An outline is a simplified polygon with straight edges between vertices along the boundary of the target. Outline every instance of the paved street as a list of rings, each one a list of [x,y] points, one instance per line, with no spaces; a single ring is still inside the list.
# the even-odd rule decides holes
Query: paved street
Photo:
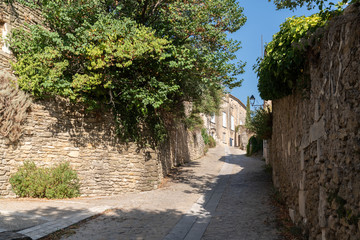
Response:
[[[67,231],[59,238],[64,239],[198,239],[224,239],[265,240],[278,239],[278,234],[274,225],[274,212],[268,201],[268,192],[271,187],[270,179],[263,170],[264,161],[246,157],[243,152],[237,149],[219,146],[214,149],[210,149],[206,156],[181,167],[165,180],[161,189],[140,193],[132,193],[109,197],[93,198],[80,198],[68,200],[28,200],[0,199],[0,231],[12,231],[19,232],[34,239],[38,239],[50,233],[96,214],[105,212],[98,217],[81,224],[76,228]]]

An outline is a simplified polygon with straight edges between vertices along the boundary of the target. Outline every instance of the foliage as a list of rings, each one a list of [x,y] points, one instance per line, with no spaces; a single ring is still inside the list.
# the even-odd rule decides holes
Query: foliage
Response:
[[[24,91],[19,90],[16,84],[16,79],[7,72],[0,72],[0,134],[8,138],[10,142],[14,142],[18,140],[22,133],[21,125],[25,120],[27,116],[27,112],[31,104],[31,100],[28,95],[23,92]]]
[[[218,112],[220,108],[222,97],[224,96],[224,92],[223,89],[217,89],[212,88],[208,89],[206,94],[204,94],[203,98],[195,100],[191,103],[191,110],[189,114],[184,119],[185,126],[190,130],[199,129],[203,126],[203,121],[200,115],[202,113],[206,115],[218,114]]]
[[[246,155],[249,156],[250,156],[257,152],[262,151],[263,145],[263,140],[256,136],[252,136],[249,140],[247,146],[247,150]]]
[[[359,0],[343,0],[339,2],[333,3],[335,2],[329,2],[327,6],[327,0],[273,0],[274,4],[276,5],[277,9],[282,9],[287,8],[293,10],[297,8],[297,7],[301,7],[306,6],[309,10],[314,8],[317,6],[320,11],[329,10],[331,9],[331,6],[340,7],[348,3],[352,3],[359,2]],[[269,2],[272,0],[268,0]]]
[[[29,26],[30,31],[19,29],[13,30],[9,46],[18,60],[12,66],[19,78],[20,87],[38,97],[44,97],[58,95],[68,98],[77,103],[85,103],[89,109],[110,108],[114,112],[119,134],[123,139],[146,143],[156,143],[164,139],[166,134],[165,125],[167,116],[184,117],[182,101],[194,102],[198,109],[202,109],[208,99],[214,99],[215,93],[227,87],[231,88],[241,86],[241,80],[237,80],[236,75],[242,73],[244,65],[241,61],[234,63],[235,53],[240,47],[238,42],[227,38],[227,34],[237,31],[247,20],[242,13],[243,9],[239,7],[235,0],[192,0],[188,1],[172,0],[146,0],[138,1],[132,0],[118,1],[114,0],[68,1],[44,0],[17,0],[19,2],[40,10],[43,14],[45,27],[39,26]]]
[[[306,60],[306,44],[305,39],[309,39],[311,34],[318,28],[322,26],[326,23],[326,19],[323,18],[316,14],[309,17],[296,17],[288,18],[280,27],[280,31],[273,36],[273,40],[266,46],[266,56],[262,59],[258,59],[258,61],[254,68],[259,79],[258,88],[262,99],[267,100],[271,100],[281,98],[290,94],[297,88],[302,88],[307,85],[306,83],[307,79],[305,66]]]
[[[201,129],[201,134],[204,141],[204,144],[209,147],[212,148],[214,148],[216,146],[216,142],[214,138],[208,134],[206,129],[204,128]]]
[[[251,113],[250,104],[249,95],[247,98],[246,111],[245,126],[247,128],[251,127],[250,126],[251,120]]]
[[[254,112],[254,113],[251,119],[251,121],[249,125],[249,130],[250,130],[255,133],[255,135],[259,138],[263,140],[270,139],[272,134],[272,113],[269,108],[267,109],[266,109],[261,108]]]
[[[216,142],[214,138],[212,137],[214,136],[209,136],[209,142],[208,146],[211,148],[217,147],[216,146]]]
[[[184,118],[184,120],[183,121],[187,129],[191,130],[189,131],[197,130],[201,129],[203,126],[203,121],[200,115],[197,113],[192,112],[188,117]]]
[[[237,125],[235,128],[235,133],[238,133],[241,128],[241,125]]]
[[[70,168],[69,163],[63,163],[56,166],[52,168],[45,168],[37,167],[34,162],[29,161],[25,161],[23,166],[19,168],[18,172],[11,176],[10,180],[13,190],[17,196],[24,197],[47,198],[70,198],[79,196],[79,181],[76,172]]]

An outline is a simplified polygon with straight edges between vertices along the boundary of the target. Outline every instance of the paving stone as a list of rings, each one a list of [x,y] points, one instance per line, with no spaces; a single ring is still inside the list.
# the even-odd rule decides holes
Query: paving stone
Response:
[[[7,232],[1,232],[0,235],[0,240],[31,240],[33,239],[23,234],[20,234],[20,233],[5,231]]]

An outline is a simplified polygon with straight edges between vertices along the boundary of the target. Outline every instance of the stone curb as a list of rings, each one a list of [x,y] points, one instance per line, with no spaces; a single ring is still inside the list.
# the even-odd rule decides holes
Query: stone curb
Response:
[[[59,230],[66,228],[74,224],[91,217],[98,214],[110,209],[112,208],[109,206],[98,206],[96,207],[90,208],[88,211],[82,212],[68,216],[65,217],[61,219],[47,222],[33,227],[22,230],[18,232],[17,233],[28,236],[29,237],[34,240],[39,239]]]

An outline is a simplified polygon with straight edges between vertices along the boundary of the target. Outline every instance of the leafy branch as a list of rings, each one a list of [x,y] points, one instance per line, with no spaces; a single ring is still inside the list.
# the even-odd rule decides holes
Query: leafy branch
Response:
[[[231,88],[240,86],[242,81],[237,79],[237,75],[243,72],[244,65],[241,61],[235,62],[235,53],[240,47],[239,42],[227,38],[227,34],[237,31],[246,21],[241,9],[235,0],[208,0],[204,1],[194,0],[185,1],[175,0],[128,0],[120,1],[114,0],[68,1],[46,0],[18,0],[18,2],[41,11],[44,21],[43,26],[28,26],[29,31],[22,29],[13,29],[10,46],[17,59],[12,65],[21,88],[39,98],[58,95],[69,99],[76,104],[85,104],[89,110],[108,108],[113,112],[120,136],[128,141],[135,141],[142,144],[157,144],[166,138],[166,118],[171,117],[184,118],[183,101],[194,102],[196,111],[203,112],[213,112],[214,104],[205,104],[209,102],[216,102],[226,87]]]

